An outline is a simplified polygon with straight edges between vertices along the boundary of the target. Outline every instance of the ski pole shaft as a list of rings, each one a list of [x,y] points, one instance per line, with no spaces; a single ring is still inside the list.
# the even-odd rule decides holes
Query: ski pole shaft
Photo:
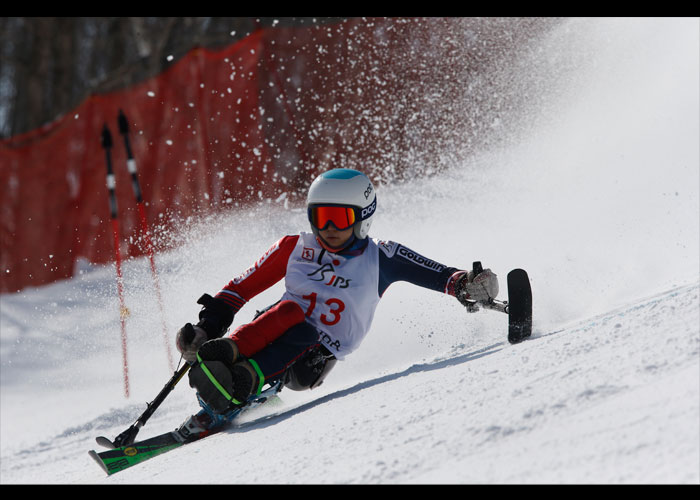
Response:
[[[190,364],[185,363],[179,370],[177,370],[152,402],[147,404],[147,408],[131,427],[127,429],[116,437],[113,442],[113,446],[118,447],[124,446],[133,443],[140,428],[145,425],[148,420],[156,410],[162,403],[190,368]]]
[[[142,194],[137,171],[136,162],[130,145],[128,120],[122,110],[119,110],[118,119],[119,131],[123,138],[127,159],[127,167],[132,179],[132,186],[136,200],[140,218],[142,233],[145,240],[157,300],[160,312],[162,327],[163,338],[165,343],[169,367],[170,369],[174,369],[174,363],[167,331],[164,308],[158,275],[155,262],[155,254],[145,211]]]
[[[115,254],[115,260],[117,279],[117,287],[120,309],[120,321],[121,335],[122,357],[125,396],[129,398],[129,384],[126,331],[126,319],[128,315],[128,309],[126,308],[123,289],[123,279],[121,267],[120,238],[117,204],[115,188],[116,184],[112,166],[111,154],[112,142],[111,134],[105,123],[102,133],[102,145],[105,152],[107,171],[106,182],[109,194],[110,212]]]
[[[489,309],[497,311],[508,314],[509,312],[509,306],[507,301],[499,301],[495,299],[490,299],[488,303],[482,304],[483,307]]]

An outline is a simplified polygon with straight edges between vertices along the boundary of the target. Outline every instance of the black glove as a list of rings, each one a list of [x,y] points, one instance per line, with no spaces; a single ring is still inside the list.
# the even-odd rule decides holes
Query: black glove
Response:
[[[226,331],[233,321],[234,317],[234,310],[222,300],[212,297],[208,294],[204,294],[198,299],[197,303],[204,306],[199,314],[199,321],[197,325],[203,329],[207,334],[208,340],[221,337]]]

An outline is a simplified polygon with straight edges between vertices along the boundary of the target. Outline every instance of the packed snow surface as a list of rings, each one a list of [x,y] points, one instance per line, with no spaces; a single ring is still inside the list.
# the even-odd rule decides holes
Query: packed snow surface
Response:
[[[506,298],[505,275],[517,266],[529,271],[534,295],[534,331],[531,339],[513,347],[506,342],[507,316],[491,310],[468,315],[454,298],[401,283],[392,285],[380,303],[372,330],[359,350],[337,366],[322,387],[308,392],[282,391],[280,405],[265,405],[242,417],[232,429],[107,477],[88,455],[97,434],[113,437],[132,424],[171,376],[148,261],[141,259],[125,263],[130,398],[124,397],[119,321],[114,266],[87,267],[72,280],[0,297],[1,483],[121,484],[126,483],[700,483],[699,184],[698,19],[659,19],[575,19],[566,22],[531,52],[539,64],[522,64],[522,81],[548,80],[541,70],[550,61],[567,59],[574,68],[542,87],[555,86],[549,108],[530,118],[527,131],[514,140],[472,155],[439,177],[379,189],[379,211],[371,236],[398,241],[437,261],[466,268],[479,259],[501,277],[501,298]],[[306,230],[305,213],[272,203],[243,214],[211,217],[187,229],[183,246],[157,257],[168,325],[172,331],[198,315],[196,300],[203,292],[213,293],[245,269],[281,235]],[[192,391],[183,380],[139,433],[140,439],[171,430],[198,408]],[[237,326],[280,296],[281,284],[257,297],[234,319]]]

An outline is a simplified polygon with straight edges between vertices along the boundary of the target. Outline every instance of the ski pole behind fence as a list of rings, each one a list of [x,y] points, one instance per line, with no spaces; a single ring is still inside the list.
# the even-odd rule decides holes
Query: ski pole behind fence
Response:
[[[106,124],[105,125],[102,132],[102,146],[105,152],[107,171],[106,182],[109,194],[110,213],[114,244],[117,279],[117,288],[119,300],[120,314],[121,337],[123,368],[124,386],[125,397],[129,398],[129,382],[127,353],[126,320],[129,313],[125,303],[123,287],[123,279],[121,267],[120,242],[120,236],[116,196],[115,189],[116,184],[112,166],[111,152],[112,144],[111,134]]]
[[[155,254],[144,206],[141,188],[139,183],[136,162],[133,155],[129,139],[129,131],[128,120],[121,109],[118,116],[118,123],[119,129],[124,141],[127,159],[127,167],[132,179],[132,185],[136,200],[140,218],[142,234],[145,240],[147,249],[156,296],[160,312],[163,336],[166,348],[166,352],[170,369],[174,370],[174,363],[169,340],[164,308],[158,275],[155,262]]]

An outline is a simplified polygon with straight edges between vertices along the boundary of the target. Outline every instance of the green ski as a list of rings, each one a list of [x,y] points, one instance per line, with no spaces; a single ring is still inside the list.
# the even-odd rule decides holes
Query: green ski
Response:
[[[110,475],[183,445],[186,441],[178,440],[175,432],[169,432],[142,441],[110,450],[99,452],[92,450],[89,453],[108,475]]]
[[[194,431],[186,425],[195,417],[191,417],[176,430],[143,440],[115,447],[106,451],[98,452],[91,449],[88,453],[109,476],[152,458],[226,429],[235,418],[243,412],[270,401],[279,401],[277,394],[282,388],[281,382],[277,381],[259,394],[252,396],[245,405],[236,409],[227,417],[228,421],[205,430],[199,429]],[[97,437],[98,444],[105,446],[114,446],[109,439],[102,437]]]

